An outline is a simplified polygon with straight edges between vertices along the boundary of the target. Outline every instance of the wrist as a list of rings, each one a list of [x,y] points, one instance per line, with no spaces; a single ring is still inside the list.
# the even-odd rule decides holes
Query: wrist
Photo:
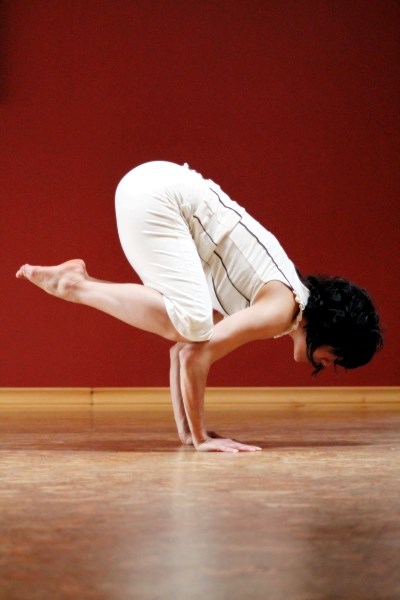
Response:
[[[211,438],[205,433],[204,435],[193,438],[193,443],[195,447],[196,448],[206,442],[210,440]]]
[[[190,432],[182,432],[180,433],[179,434],[179,438],[180,440],[183,445],[193,445],[193,441],[192,436]]]
[[[177,428],[178,434],[180,438],[185,437],[192,434],[191,433],[191,432],[187,423],[188,422],[182,421],[181,423],[177,424]]]

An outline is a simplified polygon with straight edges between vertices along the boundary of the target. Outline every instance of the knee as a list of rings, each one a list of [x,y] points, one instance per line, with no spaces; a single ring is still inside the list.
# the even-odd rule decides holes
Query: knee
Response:
[[[173,361],[174,361],[180,358],[179,357],[180,352],[184,345],[185,344],[181,342],[177,342],[171,347],[169,351],[170,355],[170,360]]]
[[[185,325],[186,338],[192,342],[202,342],[210,340],[213,332],[214,323],[213,323],[212,315],[207,314],[203,316],[193,316],[187,317]]]
[[[211,356],[208,350],[208,343],[188,343],[183,345],[179,352],[179,362],[180,368],[184,370],[186,377],[188,376],[198,381],[203,381],[204,376],[206,378],[212,363]]]
[[[197,358],[202,348],[203,344],[195,343],[188,343],[182,344],[178,351],[179,361],[181,366],[185,366],[186,367],[197,360]]]
[[[169,327],[174,330],[167,338],[179,342],[200,342],[207,341],[211,338],[213,330],[212,306],[203,306],[198,302],[193,302],[194,306],[185,304],[183,306],[178,302],[171,301],[168,297],[164,296],[164,301],[169,319]]]

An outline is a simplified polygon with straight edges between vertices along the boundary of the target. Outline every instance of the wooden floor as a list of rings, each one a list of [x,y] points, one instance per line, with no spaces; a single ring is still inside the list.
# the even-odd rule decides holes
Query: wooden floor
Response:
[[[191,600],[399,600],[400,593],[400,408],[358,408],[349,410],[272,408],[242,405],[232,409],[211,407],[208,424],[218,431],[264,447],[262,454],[201,454],[177,444],[169,407],[120,409],[104,407],[93,412],[31,411],[21,408],[16,412],[1,411],[0,441],[0,600],[130,600]]]

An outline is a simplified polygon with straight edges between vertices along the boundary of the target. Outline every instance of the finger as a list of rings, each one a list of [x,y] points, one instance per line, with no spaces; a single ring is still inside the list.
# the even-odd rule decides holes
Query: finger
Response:
[[[234,447],[230,444],[225,443],[221,444],[215,444],[215,443],[210,447],[211,451],[212,449],[216,451],[225,452],[235,453],[239,452],[239,449]]]
[[[238,447],[237,449],[234,444],[232,444],[231,440],[228,440],[221,438],[221,441],[215,440],[209,443],[208,447],[210,451],[214,450],[220,452],[226,452],[235,453],[239,452],[239,451]]]
[[[260,447],[242,444],[240,443],[236,443],[234,447],[238,448],[241,451],[257,451],[262,450]]]
[[[206,444],[202,444],[201,446],[197,448],[198,451],[203,452],[220,452],[237,453],[240,451],[239,450],[230,446],[226,446],[222,445],[218,446],[215,445],[211,446],[207,446]]]
[[[236,440],[232,440],[235,444],[235,445],[248,448],[257,449],[259,450],[263,448],[253,445],[249,444],[245,444]]]
[[[247,452],[251,452],[255,451],[255,447],[253,447],[243,444],[230,441],[228,444],[223,444],[224,451]]]

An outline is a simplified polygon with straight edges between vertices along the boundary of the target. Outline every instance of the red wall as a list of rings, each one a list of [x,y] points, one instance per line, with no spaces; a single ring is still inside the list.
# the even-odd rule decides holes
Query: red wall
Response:
[[[354,372],[323,375],[313,382],[308,367],[293,363],[291,339],[261,342],[238,351],[214,367],[210,385],[399,385],[398,314],[399,70],[399,42],[400,6],[393,0],[226,1],[164,0],[9,0],[1,3],[1,99],[1,246],[2,334],[0,370],[1,386],[134,386],[167,385],[169,343],[135,330],[93,310],[59,301],[14,278],[15,269],[23,262],[49,264],[83,256],[94,277],[127,282],[134,278],[119,246],[114,219],[113,196],[118,180],[134,165],[154,158],[188,163],[215,180],[278,236],[301,270],[345,275],[371,290],[387,327],[386,348],[369,366]]]

